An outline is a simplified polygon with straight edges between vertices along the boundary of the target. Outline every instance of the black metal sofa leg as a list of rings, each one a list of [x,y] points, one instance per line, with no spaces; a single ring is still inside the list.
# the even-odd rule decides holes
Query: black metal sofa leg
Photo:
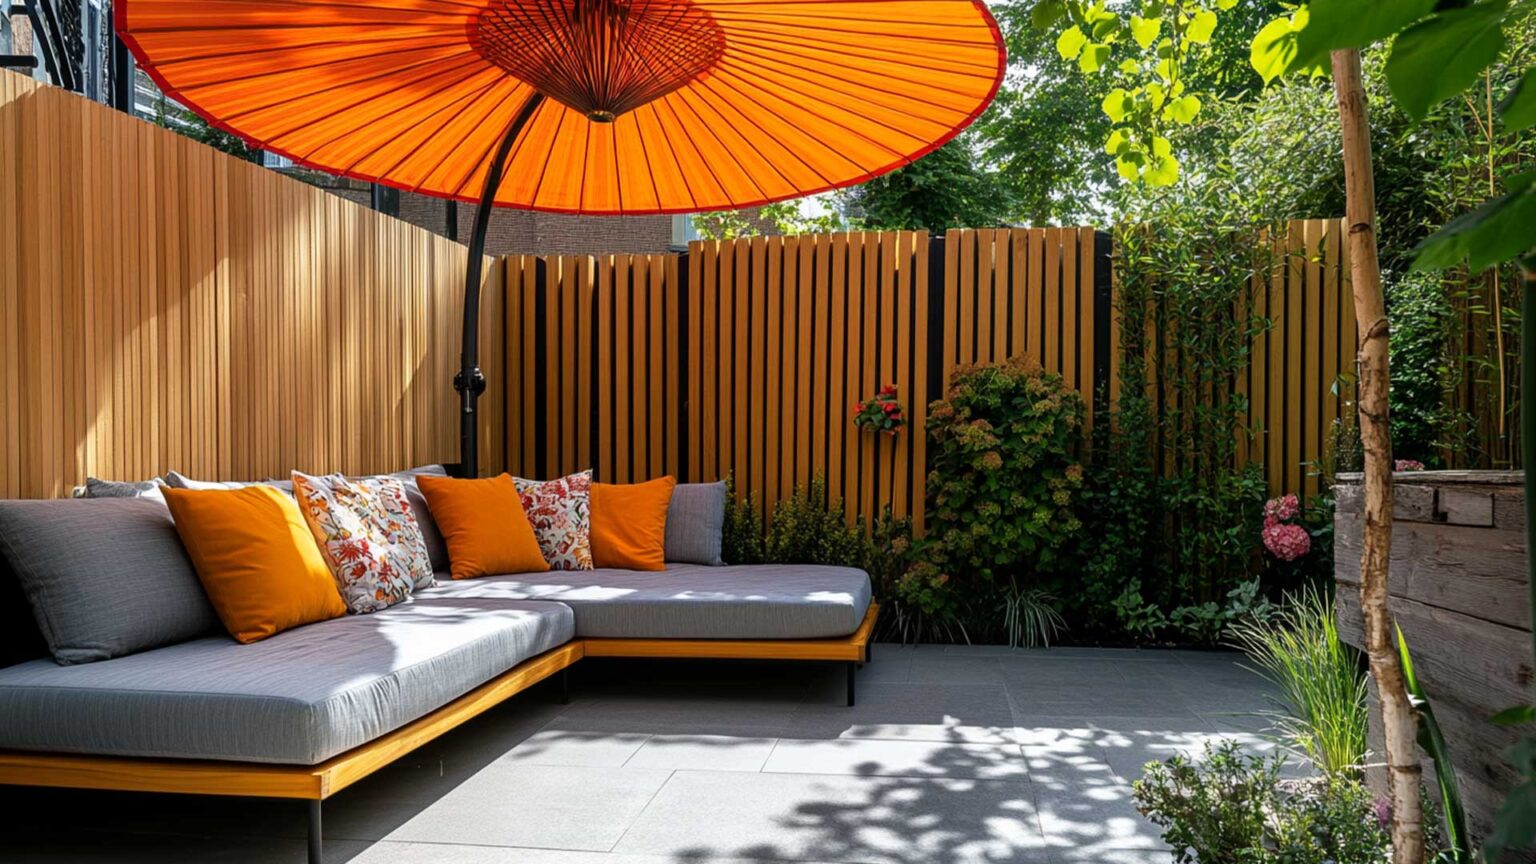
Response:
[[[308,864],[323,864],[322,811],[322,802],[318,800],[308,800],[307,804],[308,818]]]
[[[856,667],[857,665],[855,661],[847,661],[845,664],[846,690],[846,707],[854,707],[855,703],[855,685]]]
[[[571,701],[570,674],[569,667],[560,670],[560,701],[562,705],[569,705]]]

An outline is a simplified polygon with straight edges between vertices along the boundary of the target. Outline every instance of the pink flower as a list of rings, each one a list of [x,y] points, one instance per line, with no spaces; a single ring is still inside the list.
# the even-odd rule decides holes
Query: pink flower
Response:
[[[1425,470],[1425,465],[1421,462],[1417,460],[1405,459],[1400,459],[1394,461],[1394,471],[1400,472],[1413,471],[1421,471]]]
[[[1310,550],[1310,537],[1307,531],[1299,525],[1278,523],[1266,527],[1261,534],[1265,547],[1277,558],[1284,561],[1293,561],[1306,555]]]
[[[1295,494],[1289,494],[1267,501],[1264,510],[1266,518],[1272,517],[1281,522],[1287,522],[1297,517],[1300,511],[1299,500]]]

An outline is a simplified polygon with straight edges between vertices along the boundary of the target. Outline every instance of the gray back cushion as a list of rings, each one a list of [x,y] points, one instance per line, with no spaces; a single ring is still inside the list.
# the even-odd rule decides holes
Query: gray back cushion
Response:
[[[164,498],[161,489],[165,484],[158,478],[146,481],[117,481],[105,480],[94,477],[87,477],[83,495],[76,497],[97,498],[151,498],[163,502]]]
[[[155,500],[127,498],[0,501],[0,552],[27,598],[38,627],[56,662],[68,665],[104,660],[217,632],[221,627],[187,556],[165,505]]]
[[[665,530],[664,555],[665,561],[720,566],[724,564],[721,555],[726,499],[726,483],[722,481],[708,484],[680,484],[676,486],[670,503]]]

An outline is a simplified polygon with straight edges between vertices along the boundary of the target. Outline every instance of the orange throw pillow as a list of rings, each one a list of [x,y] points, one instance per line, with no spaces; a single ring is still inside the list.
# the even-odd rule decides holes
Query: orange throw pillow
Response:
[[[594,567],[654,571],[665,569],[664,545],[668,510],[676,483],[675,478],[669,476],[642,483],[625,485],[594,483],[591,489],[591,522],[590,539]]]
[[[295,501],[279,490],[263,485],[231,490],[187,490],[171,488],[162,489],[177,530],[212,605],[231,636],[241,643],[252,643],[291,628],[344,615],[347,610],[329,570]]]
[[[461,479],[421,475],[415,479],[443,536],[449,553],[451,575],[455,580],[495,574],[543,572],[549,569],[511,476],[504,474],[485,479]]]

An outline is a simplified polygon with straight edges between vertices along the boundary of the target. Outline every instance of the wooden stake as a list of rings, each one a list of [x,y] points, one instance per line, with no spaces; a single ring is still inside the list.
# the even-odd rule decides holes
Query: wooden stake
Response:
[[[1352,289],[1360,341],[1358,407],[1364,455],[1365,522],[1362,546],[1360,595],[1370,672],[1377,685],[1382,712],[1392,807],[1393,864],[1422,864],[1424,856],[1421,796],[1421,768],[1416,737],[1416,713],[1409,702],[1388,606],[1388,583],[1393,500],[1391,443],[1388,410],[1388,330],[1374,228],[1375,209],[1370,134],[1358,49],[1333,51],[1331,61],[1342,134]]]

